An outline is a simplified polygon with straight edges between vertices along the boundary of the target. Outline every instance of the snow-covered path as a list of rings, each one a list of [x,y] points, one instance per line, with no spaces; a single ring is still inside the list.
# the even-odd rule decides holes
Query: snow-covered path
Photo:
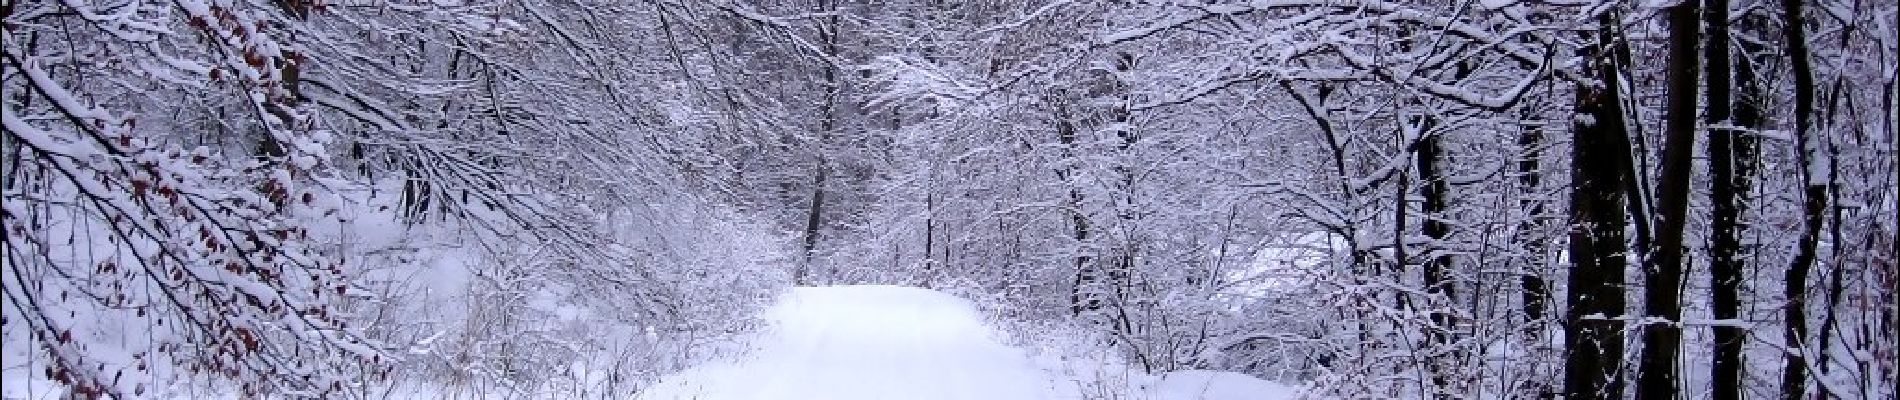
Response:
[[[1020,349],[1001,344],[994,329],[986,325],[972,305],[954,296],[925,289],[890,286],[839,286],[795,288],[765,315],[772,326],[753,341],[751,350],[736,360],[703,364],[663,380],[640,395],[641,400],[1027,400],[1114,398],[1153,400],[1275,400],[1300,398],[1289,388],[1232,372],[1178,371],[1154,377],[1130,371],[1109,372],[1115,363],[1069,364],[1071,377],[1049,372],[1062,369],[1035,362]],[[1076,370],[1096,371],[1104,374],[1080,373]]]
[[[1018,349],[1001,344],[968,303],[950,295],[922,289],[889,286],[845,286],[795,289],[766,315],[773,326],[752,352],[736,362],[705,365],[668,379],[641,396],[650,400],[695,399],[720,400],[783,399],[986,399],[1001,400],[1054,398],[1053,383]]]

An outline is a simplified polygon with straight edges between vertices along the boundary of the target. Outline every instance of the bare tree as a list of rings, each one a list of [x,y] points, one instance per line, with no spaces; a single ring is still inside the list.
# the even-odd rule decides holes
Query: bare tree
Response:
[[[1628,129],[1621,90],[1623,69],[1616,56],[1626,44],[1619,34],[1616,14],[1607,12],[1596,17],[1599,27],[1589,44],[1578,51],[1595,80],[1577,84],[1575,118],[1571,148],[1570,251],[1572,261],[1568,281],[1564,375],[1564,392],[1569,396],[1588,398],[1623,398],[1624,378],[1621,371],[1624,354],[1623,323],[1616,318],[1625,312],[1624,272],[1628,251],[1625,232],[1628,222],[1625,187],[1630,176],[1621,172],[1631,160]],[[1606,167],[1590,164],[1606,161],[1612,165]]]

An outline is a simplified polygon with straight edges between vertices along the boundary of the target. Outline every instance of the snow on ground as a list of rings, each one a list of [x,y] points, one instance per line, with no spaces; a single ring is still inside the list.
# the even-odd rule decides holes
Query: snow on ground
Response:
[[[1149,398],[1175,400],[1202,399],[1206,400],[1275,399],[1299,399],[1299,393],[1294,389],[1239,373],[1222,371],[1203,371],[1195,370],[1170,372],[1158,378],[1157,382],[1146,391]]]
[[[819,288],[796,288],[766,315],[776,325],[756,343],[753,352],[734,362],[703,366],[665,381],[642,395],[643,400],[695,399],[838,399],[987,399],[1000,400],[1053,398],[1051,384],[1018,350],[999,344],[967,303],[951,296],[926,290],[889,286],[851,286]]]
[[[1104,391],[1101,386],[1075,384],[1082,380],[1046,369],[1019,349],[1002,344],[997,331],[988,326],[968,302],[950,295],[925,289],[890,286],[837,286],[794,289],[765,315],[774,326],[759,336],[749,353],[734,360],[708,363],[661,381],[641,395],[641,400],[767,400],[771,399],[826,400],[888,399],[937,400],[1020,400],[1104,398],[1171,400],[1266,400],[1298,398],[1292,389],[1239,374],[1208,371],[1182,371],[1159,376],[1124,376],[1109,385],[1118,388]]]

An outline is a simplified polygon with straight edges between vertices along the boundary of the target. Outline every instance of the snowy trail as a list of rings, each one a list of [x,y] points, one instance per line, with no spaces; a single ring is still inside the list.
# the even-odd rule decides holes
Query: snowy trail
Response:
[[[817,399],[851,400],[856,399],[983,399],[1000,400],[1057,398],[1053,381],[1018,349],[1001,344],[969,303],[953,296],[924,289],[887,286],[845,286],[795,289],[766,315],[775,326],[757,343],[754,351],[737,361],[700,366],[666,380],[641,395],[646,400],[698,399],[713,400]]]

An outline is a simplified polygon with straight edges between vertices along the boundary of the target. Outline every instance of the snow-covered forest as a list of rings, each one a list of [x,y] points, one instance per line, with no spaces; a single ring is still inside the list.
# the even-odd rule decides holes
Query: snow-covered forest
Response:
[[[1900,393],[1900,6],[1892,0],[638,0],[0,0],[0,148],[4,243],[0,250],[0,395],[7,399],[436,399],[844,399],[809,389],[858,387],[861,398],[1244,399],[1895,399]],[[885,375],[845,371],[859,361]]]

